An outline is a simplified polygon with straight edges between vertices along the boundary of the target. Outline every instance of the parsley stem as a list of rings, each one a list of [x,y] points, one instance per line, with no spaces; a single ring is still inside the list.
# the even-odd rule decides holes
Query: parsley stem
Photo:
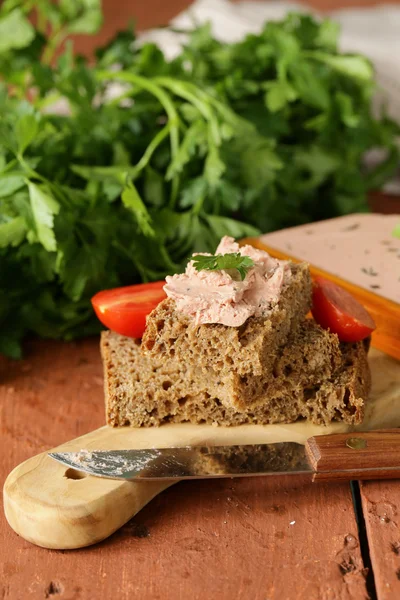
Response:
[[[213,95],[197,86],[191,82],[185,82],[187,88],[192,90],[193,94],[194,94],[199,98],[201,98],[210,105],[213,105],[216,110],[225,121],[231,125],[236,127],[240,124],[248,127],[251,126],[249,121],[246,120],[239,116],[238,114],[234,113],[230,107],[224,104]]]
[[[13,170],[14,168],[18,163],[17,159],[15,158],[11,160],[10,160],[2,170],[1,173],[2,176],[6,174],[9,171]]]
[[[27,163],[22,155],[23,154],[18,153],[16,156],[18,161],[24,170],[28,178],[32,178],[37,179],[43,183],[48,183],[46,178],[30,167],[28,163]]]
[[[147,166],[153,154],[157,148],[162,142],[169,133],[171,125],[169,121],[155,136],[147,147],[142,157],[139,161],[135,166],[135,172],[133,176],[136,177],[142,169],[143,170]]]
[[[169,95],[158,85],[152,80],[143,77],[134,73],[123,71],[96,71],[96,78],[100,81],[111,80],[115,79],[131,83],[140,87],[156,97],[165,110],[169,121],[169,129],[172,161],[174,159],[179,149],[179,116]],[[172,181],[170,202],[169,204],[170,208],[174,208],[177,199],[179,188],[179,175],[175,174]]]
[[[50,64],[57,49],[68,35],[66,28],[61,28],[54,31],[53,35],[51,36],[45,49],[43,53],[42,59],[42,63],[46,65]]]
[[[198,90],[194,87],[195,92],[191,92],[188,88],[187,84],[178,80],[174,80],[166,77],[158,77],[154,80],[161,85],[168,88],[177,95],[193,104],[199,111],[209,124],[213,140],[216,145],[220,145],[221,139],[218,122],[208,103],[199,99],[199,94],[195,94]]]

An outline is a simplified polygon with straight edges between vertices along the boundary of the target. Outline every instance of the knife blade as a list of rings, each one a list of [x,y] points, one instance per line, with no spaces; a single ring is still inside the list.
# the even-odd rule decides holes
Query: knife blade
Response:
[[[282,474],[308,474],[315,480],[387,479],[400,478],[400,429],[352,434],[335,434],[310,438],[305,445],[294,442],[285,442],[265,444],[226,446],[192,446],[169,448],[110,450],[82,450],[78,452],[52,452],[48,455],[65,466],[75,469],[87,475],[129,481],[166,479],[173,480],[260,476]]]
[[[50,453],[51,457],[67,466],[91,475],[116,479],[134,480],[141,479],[199,479],[213,477],[229,477],[266,475],[270,473],[313,472],[305,456],[304,447],[296,443],[288,442],[274,444],[227,446],[200,446],[153,449],[125,450],[83,451],[76,453]]]

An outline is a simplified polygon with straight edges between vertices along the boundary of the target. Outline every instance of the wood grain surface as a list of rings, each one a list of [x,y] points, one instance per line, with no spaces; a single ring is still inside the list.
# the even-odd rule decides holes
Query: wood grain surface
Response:
[[[9,528],[2,513],[0,525],[0,598],[10,600],[57,598],[64,600],[88,600],[117,597],[121,600],[136,598],[172,600],[203,599],[283,600],[290,597],[299,600],[341,599],[352,600],[368,598],[349,484],[311,484],[300,477],[269,479],[180,483],[159,496],[109,540],[91,548],[74,551],[51,551],[34,546],[20,538]],[[28,344],[26,358],[20,362],[0,359],[0,415],[2,450],[0,454],[0,465],[3,481],[10,470],[24,459],[99,426],[104,422],[101,366],[97,338],[75,343],[37,342]]]
[[[399,529],[400,521],[400,482],[369,481],[360,483],[362,503],[368,538],[369,548],[374,575],[378,600],[397,600],[400,596],[400,533]]]

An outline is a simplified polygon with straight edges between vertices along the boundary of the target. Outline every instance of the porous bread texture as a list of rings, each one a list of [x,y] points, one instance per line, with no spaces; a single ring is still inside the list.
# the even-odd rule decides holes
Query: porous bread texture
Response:
[[[294,332],[290,333],[285,345],[277,349],[273,362],[272,373],[265,372],[256,376],[251,373],[240,375],[232,370],[222,378],[211,369],[207,370],[207,380],[210,394],[219,398],[224,405],[234,408],[239,411],[248,410],[261,405],[273,397],[277,399],[282,396],[298,389],[304,389],[315,385],[324,380],[331,378],[341,364],[342,358],[338,337],[321,328],[311,319],[305,319],[299,324]]]
[[[278,398],[297,388],[309,387],[332,376],[341,363],[341,354],[338,337],[322,329],[312,320],[305,320],[297,326],[296,332],[290,334],[285,345],[276,350],[271,372],[267,371],[258,376],[251,373],[240,375],[233,367],[224,373],[212,368],[206,368],[193,364],[187,370],[190,374],[191,381],[195,383],[197,391],[205,391],[211,396],[219,399],[222,404],[228,408],[233,408],[237,411],[247,411],[263,404],[272,397]]]
[[[371,388],[371,374],[368,362],[369,339],[356,343],[341,343],[342,364],[331,380],[324,380],[317,386],[309,388],[306,392],[314,399],[314,403],[307,403],[307,408],[304,412],[305,418],[313,421],[315,414],[329,416],[331,421],[342,421],[352,424],[361,424],[364,418],[366,402]],[[347,414],[351,414],[351,418],[346,418]]]
[[[269,388],[267,374],[264,389],[260,381],[252,386],[261,391],[257,402],[247,406],[242,397],[252,385],[249,374],[246,381],[231,379],[230,383],[240,401],[240,409],[231,402],[227,390],[218,392],[203,370],[190,361],[178,360],[173,356],[167,356],[163,353],[153,355],[141,353],[140,342],[111,332],[103,332],[101,346],[104,368],[107,423],[113,426],[156,426],[169,422],[181,423],[186,422],[228,426],[246,424],[291,423],[303,417],[316,424],[327,424],[336,419],[351,424],[362,422],[366,400],[370,385],[370,376],[367,358],[368,346],[363,343],[339,345],[336,336],[323,330],[311,319],[299,325],[297,332],[291,334],[290,343],[275,357],[276,383]],[[306,355],[311,359],[302,364],[301,357]],[[285,369],[289,365],[293,371],[285,376]],[[221,378],[221,390],[227,387]],[[238,388],[234,387],[235,380]]]
[[[229,327],[219,324],[211,324],[195,325],[192,318],[181,312],[177,311],[173,300],[167,299],[161,302],[148,317],[146,328],[142,341],[143,351],[164,359],[171,358],[203,368],[206,374],[210,368],[223,377],[234,371],[238,376],[255,375],[265,375],[271,373],[278,349],[285,344],[290,333],[295,331],[310,309],[312,283],[307,263],[295,264],[291,263],[291,276],[283,288],[278,304],[261,317],[250,317],[241,327]]]

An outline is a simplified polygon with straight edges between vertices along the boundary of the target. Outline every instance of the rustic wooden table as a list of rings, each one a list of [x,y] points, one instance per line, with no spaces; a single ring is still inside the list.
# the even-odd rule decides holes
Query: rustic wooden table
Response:
[[[181,483],[164,492],[110,539],[94,547],[77,551],[50,551],[36,547],[18,537],[7,525],[3,515],[0,521],[0,598],[11,600],[58,598],[65,600],[129,599],[170,600],[220,599],[265,600],[355,600],[362,599],[397,600],[400,596],[400,533],[398,528],[400,505],[400,482],[368,482],[351,487],[347,484],[310,484],[300,476],[268,479]],[[97,338],[74,343],[34,342],[27,344],[25,359],[17,363],[0,357],[0,411],[1,439],[0,469],[3,480],[14,466],[33,455],[101,426],[104,422],[101,366]],[[187,0],[165,0],[129,1],[105,0],[107,27],[98,39],[104,41],[114,29],[123,26],[129,16],[135,14],[140,28],[166,21],[188,4]],[[376,208],[398,211],[397,204],[377,198],[373,201]],[[314,5],[325,8],[337,6],[334,0],[314,1]],[[81,51],[90,52],[89,42],[83,38],[77,40]]]

